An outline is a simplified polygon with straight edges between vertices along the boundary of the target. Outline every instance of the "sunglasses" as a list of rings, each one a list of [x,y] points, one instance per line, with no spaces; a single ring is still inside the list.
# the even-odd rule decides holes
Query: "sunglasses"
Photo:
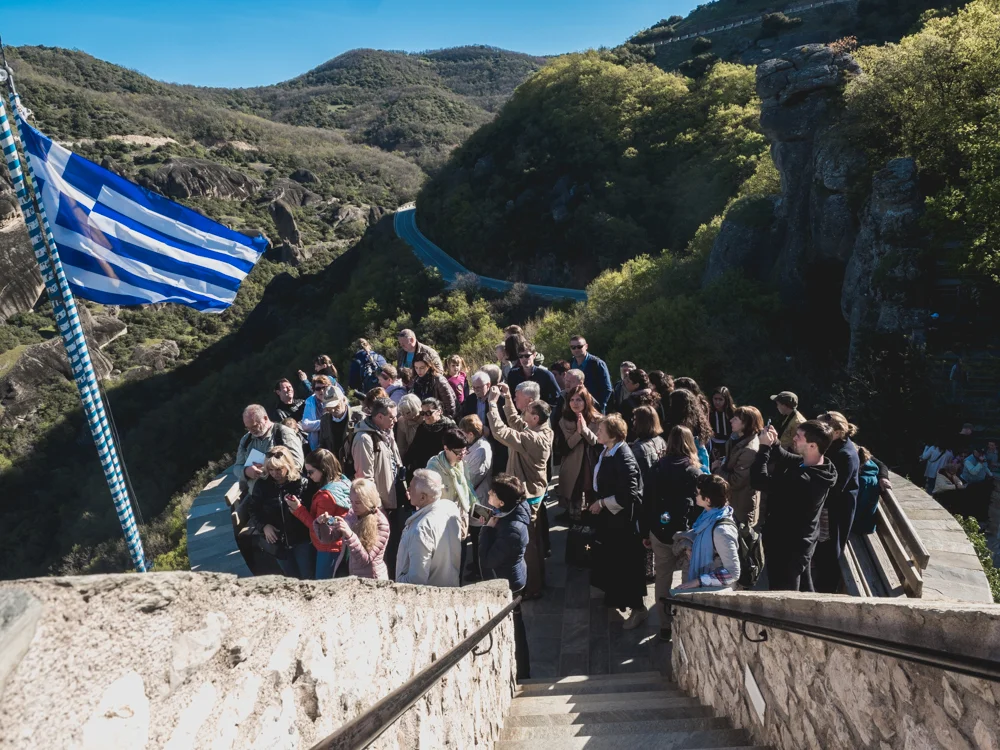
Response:
[[[570,345],[571,350],[578,350],[584,348],[585,345]]]
[[[313,387],[313,391],[316,392],[325,391],[327,387],[327,386],[320,385],[318,386]]]
[[[427,417],[432,416],[437,412],[433,411],[422,411],[421,414],[422,417]]]
[[[530,353],[521,353],[518,355],[519,359],[528,359],[530,358],[534,355]]]

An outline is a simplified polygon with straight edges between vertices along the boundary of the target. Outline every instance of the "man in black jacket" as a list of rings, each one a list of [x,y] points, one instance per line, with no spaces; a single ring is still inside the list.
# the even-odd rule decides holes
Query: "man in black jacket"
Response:
[[[770,590],[813,591],[810,567],[819,534],[820,514],[828,493],[836,482],[837,474],[832,462],[824,456],[832,441],[832,431],[828,424],[810,419],[799,426],[793,441],[794,454],[780,447],[777,430],[771,425],[759,435],[761,447],[751,471],[751,486],[756,490],[767,492],[766,517],[764,522],[763,541]]]
[[[492,384],[490,377],[486,372],[479,370],[470,379],[471,391],[469,395],[459,407],[459,418],[470,415],[478,416],[483,425],[483,435],[487,438],[492,450],[492,468],[490,473],[494,476],[505,471],[508,454],[508,448],[497,440],[490,429],[487,417],[489,406],[487,399],[487,395]],[[498,402],[501,420],[506,424],[506,416],[502,410],[504,401],[502,396]]]
[[[286,378],[281,378],[275,383],[274,390],[276,397],[276,405],[271,409],[270,418],[273,422],[281,423],[288,418],[292,418],[297,422],[301,421],[304,409],[305,401],[295,397],[294,385]]]
[[[535,365],[536,352],[535,348],[530,342],[522,341],[519,347],[518,360],[508,374],[506,382],[513,393],[519,384],[526,381],[532,381],[538,384],[540,389],[540,398],[547,403],[553,410],[557,405],[559,394],[559,387],[553,374],[547,369],[539,365]]]

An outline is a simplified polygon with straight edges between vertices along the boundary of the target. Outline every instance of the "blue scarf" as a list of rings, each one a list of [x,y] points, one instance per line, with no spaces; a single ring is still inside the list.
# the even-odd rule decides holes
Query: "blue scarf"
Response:
[[[716,525],[720,520],[733,517],[733,507],[728,505],[721,508],[704,509],[694,524],[691,531],[692,541],[692,548],[689,575],[690,579],[694,579],[710,569],[715,555],[713,532]]]

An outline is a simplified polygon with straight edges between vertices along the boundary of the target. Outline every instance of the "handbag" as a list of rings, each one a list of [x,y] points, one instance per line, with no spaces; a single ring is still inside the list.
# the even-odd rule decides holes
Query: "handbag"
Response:
[[[600,544],[596,538],[596,529],[589,525],[579,522],[573,522],[568,529],[565,552],[565,561],[567,565],[583,568],[590,568],[596,555],[597,548]]]

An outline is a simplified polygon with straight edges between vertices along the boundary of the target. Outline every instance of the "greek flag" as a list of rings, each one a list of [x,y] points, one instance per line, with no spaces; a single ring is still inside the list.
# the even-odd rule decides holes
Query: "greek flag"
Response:
[[[102,304],[131,305],[170,302],[186,305],[205,312],[221,312],[232,304],[240,284],[266,249],[267,241],[261,234],[252,239],[213,221],[192,210],[138,186],[60,146],[19,118],[22,139],[35,175],[39,196],[48,217],[55,217],[51,227],[67,279],[74,295]]]

